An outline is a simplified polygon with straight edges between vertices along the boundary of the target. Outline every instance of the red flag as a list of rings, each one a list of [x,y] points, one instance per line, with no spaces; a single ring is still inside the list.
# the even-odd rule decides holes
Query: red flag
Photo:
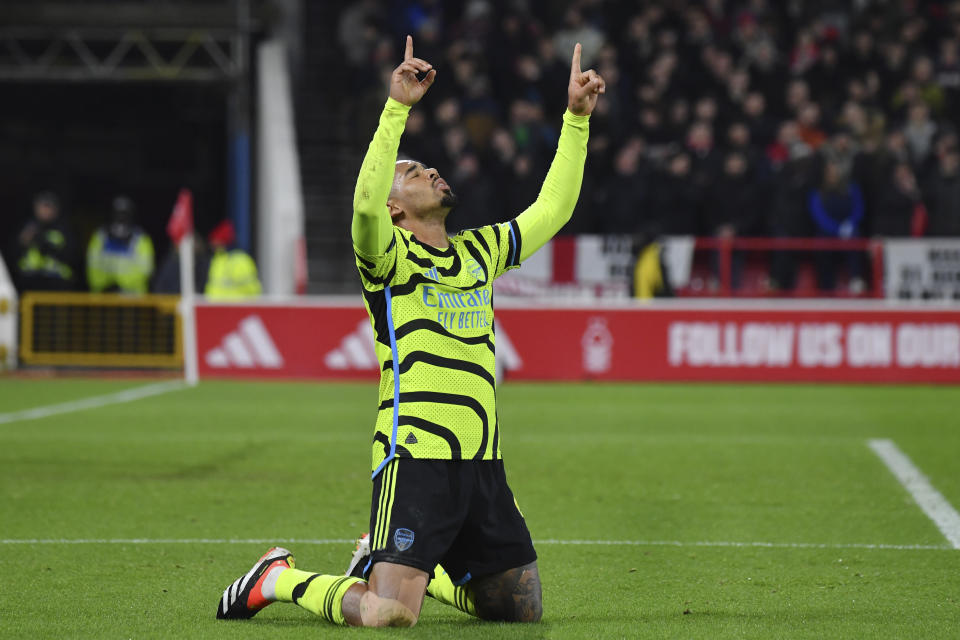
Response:
[[[168,235],[175,244],[179,243],[185,235],[193,231],[193,202],[192,193],[189,189],[183,188],[179,193],[167,226],[167,231]]]

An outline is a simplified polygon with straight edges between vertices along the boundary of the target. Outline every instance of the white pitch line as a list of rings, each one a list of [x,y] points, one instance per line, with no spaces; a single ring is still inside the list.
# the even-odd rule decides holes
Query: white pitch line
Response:
[[[173,380],[141,386],[114,393],[71,401],[0,414],[0,425],[16,422],[39,419],[61,414],[93,409],[115,404],[125,403],[152,396],[163,394],[187,387],[181,380]]]
[[[794,549],[854,549],[877,550],[951,550],[951,547],[944,545],[910,545],[855,543],[805,543],[746,541],[681,541],[659,540],[583,540],[543,539],[535,541],[535,545],[580,546],[649,546],[688,547],[763,548]],[[288,544],[319,545],[352,544],[355,539],[244,539],[190,538],[180,539],[160,538],[156,539],[144,538],[110,539],[86,538],[88,539],[0,539],[0,545],[85,545],[89,544],[124,545],[183,544]]]
[[[870,439],[867,444],[885,464],[922,510],[934,523],[954,549],[960,549],[960,515],[936,488],[932,486],[928,479],[896,445],[891,439]]]

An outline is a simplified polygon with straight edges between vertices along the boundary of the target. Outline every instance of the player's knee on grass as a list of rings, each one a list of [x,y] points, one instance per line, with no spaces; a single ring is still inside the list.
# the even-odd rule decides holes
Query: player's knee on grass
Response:
[[[427,573],[413,567],[391,563],[375,563],[367,585],[356,604],[357,622],[352,624],[373,627],[386,627],[390,626],[405,627],[414,626],[417,622],[426,590],[428,579]]]
[[[360,614],[362,626],[369,627],[413,627],[416,623],[419,617],[400,601],[390,598],[382,598],[368,589],[361,597],[360,604]]]
[[[473,595],[478,617],[485,620],[512,622],[538,622],[542,617],[542,591],[536,561],[527,565],[472,581],[470,585]]]

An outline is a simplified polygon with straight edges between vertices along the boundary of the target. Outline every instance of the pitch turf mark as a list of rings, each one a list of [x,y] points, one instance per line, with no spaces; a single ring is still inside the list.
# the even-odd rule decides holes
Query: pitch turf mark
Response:
[[[543,539],[534,541],[534,545],[553,546],[640,546],[747,548],[806,549],[854,549],[877,550],[951,550],[955,547],[944,545],[911,545],[856,543],[823,543],[744,541],[682,541],[660,540],[608,540]],[[315,545],[354,544],[356,539],[274,539],[176,538],[118,538],[114,539],[100,538],[83,538],[79,539],[0,539],[0,545],[80,545],[95,544],[114,545],[213,544],[290,544]]]
[[[912,497],[919,507],[934,523],[954,549],[960,549],[960,515],[938,490],[932,486],[928,479],[896,445],[891,439],[870,439],[867,444],[883,462]]]
[[[29,409],[0,414],[0,425],[17,422],[44,418],[57,415],[98,408],[111,405],[125,403],[186,388],[185,384],[179,380],[173,380],[141,386],[114,393],[61,403],[42,406]]]

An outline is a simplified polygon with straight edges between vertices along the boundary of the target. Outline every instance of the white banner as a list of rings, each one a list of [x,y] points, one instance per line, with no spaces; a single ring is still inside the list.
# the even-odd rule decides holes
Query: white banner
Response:
[[[960,239],[948,238],[946,239],[893,239],[884,241],[885,279],[886,297],[894,299],[945,299],[960,300]]]
[[[549,242],[524,263],[521,269],[509,272],[497,282],[496,292],[504,296],[564,298],[568,299],[629,298],[630,282],[633,275],[634,259],[631,236],[579,235],[572,239],[563,238]],[[693,259],[694,241],[693,236],[671,236],[658,239],[661,249],[661,259],[672,287],[677,289],[688,286]],[[566,242],[568,249],[572,241],[572,251],[563,249],[560,245]]]

